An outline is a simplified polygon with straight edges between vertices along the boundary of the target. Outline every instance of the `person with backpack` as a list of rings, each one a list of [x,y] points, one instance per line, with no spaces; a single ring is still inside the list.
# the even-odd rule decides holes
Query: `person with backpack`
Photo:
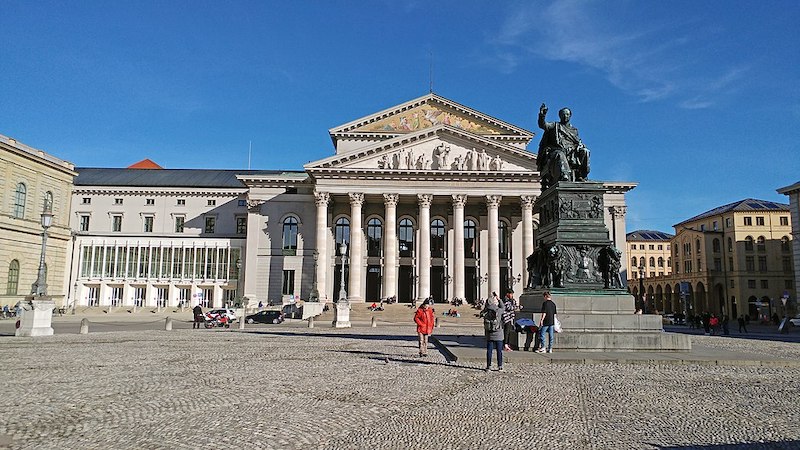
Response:
[[[554,327],[557,314],[557,309],[555,304],[552,300],[551,295],[549,291],[545,291],[543,294],[544,301],[542,305],[541,314],[539,325],[539,335],[541,343],[539,348],[535,351],[538,353],[545,352],[545,342],[547,343],[546,353],[551,353],[554,340]],[[545,341],[545,333],[548,335],[548,340]]]
[[[417,310],[414,317],[414,320],[417,326],[417,330],[419,345],[419,356],[422,357],[427,356],[428,340],[429,337],[432,333],[435,323],[435,319],[433,310],[429,306],[427,299]]]
[[[503,309],[499,302],[499,300],[496,295],[489,298],[485,308],[481,314],[484,320],[484,327],[487,344],[487,362],[485,370],[490,372],[493,349],[497,351],[497,363],[498,371],[503,371],[503,346],[504,332],[502,320]]]

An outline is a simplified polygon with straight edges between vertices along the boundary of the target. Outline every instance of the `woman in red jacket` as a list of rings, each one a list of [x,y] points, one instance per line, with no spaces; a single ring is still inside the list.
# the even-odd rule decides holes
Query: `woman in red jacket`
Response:
[[[419,356],[427,356],[428,338],[433,331],[435,320],[433,310],[429,306],[427,299],[417,310],[414,317],[414,320],[417,326],[417,331],[419,343]]]

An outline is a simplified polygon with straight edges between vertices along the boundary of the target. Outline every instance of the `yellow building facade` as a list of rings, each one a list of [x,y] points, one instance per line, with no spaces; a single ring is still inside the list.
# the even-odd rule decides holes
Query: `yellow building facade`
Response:
[[[71,245],[71,233],[69,225],[70,203],[73,180],[76,175],[73,164],[21,143],[0,134],[0,190],[2,201],[0,208],[0,306],[7,305],[11,307],[31,293],[32,285],[37,279],[42,247],[42,232],[41,216],[46,201],[51,204],[53,216],[52,226],[48,230],[47,250],[45,259],[47,294],[53,296],[57,305],[63,305],[69,289],[65,280]]]

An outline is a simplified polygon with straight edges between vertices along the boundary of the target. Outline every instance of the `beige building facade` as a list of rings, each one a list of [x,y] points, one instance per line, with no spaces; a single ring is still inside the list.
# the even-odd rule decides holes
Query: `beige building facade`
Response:
[[[777,192],[788,196],[790,201],[790,209],[793,257],[794,279],[794,285],[797,286],[800,281],[800,182],[778,189]],[[797,308],[798,302],[797,297],[793,297],[795,308],[794,314],[800,314],[800,309]]]
[[[785,295],[796,298],[789,205],[754,199],[746,199],[718,207],[675,225],[675,236],[670,240],[672,255],[672,274],[643,280],[647,297],[658,311],[679,312],[686,310],[695,314],[706,312],[728,315],[733,318],[746,315],[754,319],[782,313],[780,298]],[[638,296],[638,285],[631,283],[631,291]]]
[[[73,164],[26,145],[6,136],[0,135],[0,191],[2,195],[2,203],[0,211],[0,298],[0,306],[7,305],[11,307],[31,293],[33,283],[37,280],[42,248],[42,229],[41,216],[46,201],[51,205],[53,216],[52,226],[48,230],[48,236],[45,262],[47,294],[53,296],[58,305],[62,305],[69,294],[65,275],[68,271],[69,255],[71,247],[71,231],[69,225],[70,203],[73,179],[76,174]]]
[[[77,285],[77,305],[176,305],[181,301],[218,306],[243,296],[253,304],[310,298],[315,287],[321,301],[337,301],[343,288],[349,301],[361,302],[392,298],[407,302],[432,297],[438,302],[460,299],[469,301],[511,288],[520,293],[528,281],[524,258],[532,253],[539,221],[532,208],[541,191],[535,153],[527,149],[535,134],[432,93],[329,130],[335,148],[331,157],[309,163],[297,171],[211,171],[163,169],[82,169],[76,182],[71,219],[78,235],[71,281]],[[609,238],[625,253],[625,194],[637,184],[607,181],[604,202]],[[627,269],[627,256],[623,254],[623,275]],[[184,228],[175,233],[179,216]],[[209,219],[218,227],[209,233]],[[241,271],[230,271],[240,261]]]

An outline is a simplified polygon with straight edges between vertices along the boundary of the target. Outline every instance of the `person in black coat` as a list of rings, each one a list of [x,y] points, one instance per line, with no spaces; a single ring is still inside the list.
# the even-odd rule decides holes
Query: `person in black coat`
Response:
[[[203,313],[202,308],[198,303],[193,309],[193,314],[194,318],[193,329],[198,329],[202,326],[199,325],[203,322]]]

